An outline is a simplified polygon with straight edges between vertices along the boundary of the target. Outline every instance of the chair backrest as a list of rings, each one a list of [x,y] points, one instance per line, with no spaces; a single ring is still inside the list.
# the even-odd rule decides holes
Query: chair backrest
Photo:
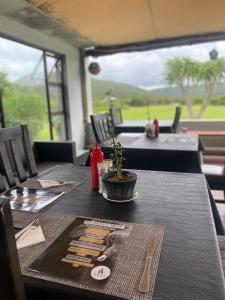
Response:
[[[3,110],[3,92],[0,86],[0,123],[1,127],[5,127],[4,115]]]
[[[110,112],[112,123],[112,124],[115,128],[115,126],[121,124],[123,121],[121,108],[119,107],[112,107],[111,109],[110,107]]]
[[[18,257],[13,229],[12,217],[10,207],[10,202],[8,198],[1,196],[0,199],[0,267],[0,281],[1,285],[0,290],[0,300],[21,300],[25,299],[24,288],[22,280]]]
[[[17,127],[5,128],[0,128],[0,156],[1,170],[6,179],[10,188],[16,185],[16,177],[21,182],[27,179],[27,177],[31,177],[37,175],[37,168],[32,148],[29,134],[28,129],[26,125],[15,126]]]
[[[109,113],[105,113],[97,115],[92,115],[90,116],[91,120],[91,122],[94,134],[97,142],[100,143],[104,141],[108,140],[113,137],[114,131],[111,122],[110,116]]]
[[[3,178],[2,174],[0,174],[0,193],[5,192],[8,188],[6,185],[6,183],[4,177]]]
[[[177,132],[178,127],[181,115],[182,109],[180,106],[177,106],[175,111],[175,115],[172,127],[172,132],[175,133]]]

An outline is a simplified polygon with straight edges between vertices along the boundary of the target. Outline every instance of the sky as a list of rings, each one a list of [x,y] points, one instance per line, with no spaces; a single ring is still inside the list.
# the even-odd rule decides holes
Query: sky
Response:
[[[146,89],[151,89],[167,85],[164,79],[165,65],[168,60],[177,56],[189,56],[197,60],[202,61],[209,59],[209,53],[214,47],[218,52],[220,56],[225,56],[225,41],[221,42],[218,42],[199,44],[191,46],[185,46],[162,49],[142,52],[124,53],[100,57],[95,60],[91,59],[89,61],[96,61],[100,64],[101,70],[100,74],[98,76],[94,76],[96,79],[107,80],[118,82],[125,83]],[[28,74],[32,74],[33,71],[42,53],[40,50],[29,47],[0,37],[0,72],[5,72],[10,80],[14,81]]]
[[[33,71],[37,65],[40,57],[42,55],[42,51],[33,48],[25,45],[21,44],[2,38],[0,38],[0,72],[8,74],[8,79],[12,81],[16,80],[26,75],[29,75],[33,73]]]

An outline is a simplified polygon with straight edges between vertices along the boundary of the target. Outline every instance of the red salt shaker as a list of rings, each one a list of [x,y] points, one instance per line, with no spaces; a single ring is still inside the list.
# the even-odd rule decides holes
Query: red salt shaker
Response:
[[[159,127],[159,123],[157,119],[154,119],[153,124],[154,124],[155,132],[155,137],[157,138],[159,135],[160,130]]]
[[[92,188],[97,190],[99,187],[98,172],[97,165],[99,162],[103,162],[104,158],[104,155],[99,144],[97,142],[94,148],[93,148],[91,153],[90,156],[91,175],[92,181]]]

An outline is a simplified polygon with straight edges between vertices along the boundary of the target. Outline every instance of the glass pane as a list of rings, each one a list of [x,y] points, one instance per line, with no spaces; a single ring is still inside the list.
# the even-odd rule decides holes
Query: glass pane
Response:
[[[0,38],[0,84],[3,89],[3,105],[6,127],[14,126],[23,123],[27,124],[32,135],[33,139],[49,140],[50,138],[48,115],[44,76],[43,53],[41,50],[35,49],[6,39]]]
[[[93,109],[96,114],[107,111],[111,105],[122,107],[123,120],[146,120],[149,115],[151,119],[157,118],[163,120],[174,120],[175,108],[178,105],[182,107],[181,119],[185,120],[190,119],[225,119],[225,82],[224,80],[225,68],[222,67],[220,74],[216,66],[220,67],[224,66],[225,48],[225,40],[205,43],[157,49],[140,52],[136,52],[122,53],[98,57],[97,60],[101,67],[101,72],[96,76],[92,76]]]
[[[64,115],[59,115],[55,116],[52,116],[52,123],[53,133],[53,137],[55,141],[66,140],[65,131],[65,124]]]
[[[61,60],[58,58],[50,56],[47,56],[46,58],[47,66],[48,80],[49,82],[60,83],[62,82],[62,71]]]
[[[63,105],[62,92],[62,88],[57,86],[51,86],[51,84],[49,84],[50,103],[51,107],[51,112],[62,112],[63,110]]]

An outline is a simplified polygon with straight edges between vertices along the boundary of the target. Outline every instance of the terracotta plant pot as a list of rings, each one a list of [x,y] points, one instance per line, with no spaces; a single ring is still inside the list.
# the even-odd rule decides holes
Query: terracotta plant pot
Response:
[[[122,181],[110,180],[114,175],[116,173],[112,172],[106,173],[103,177],[103,183],[104,183],[108,198],[114,200],[128,200],[134,197],[134,188],[136,183],[137,177],[136,173],[127,171],[122,171],[122,175],[130,177],[126,181]]]

